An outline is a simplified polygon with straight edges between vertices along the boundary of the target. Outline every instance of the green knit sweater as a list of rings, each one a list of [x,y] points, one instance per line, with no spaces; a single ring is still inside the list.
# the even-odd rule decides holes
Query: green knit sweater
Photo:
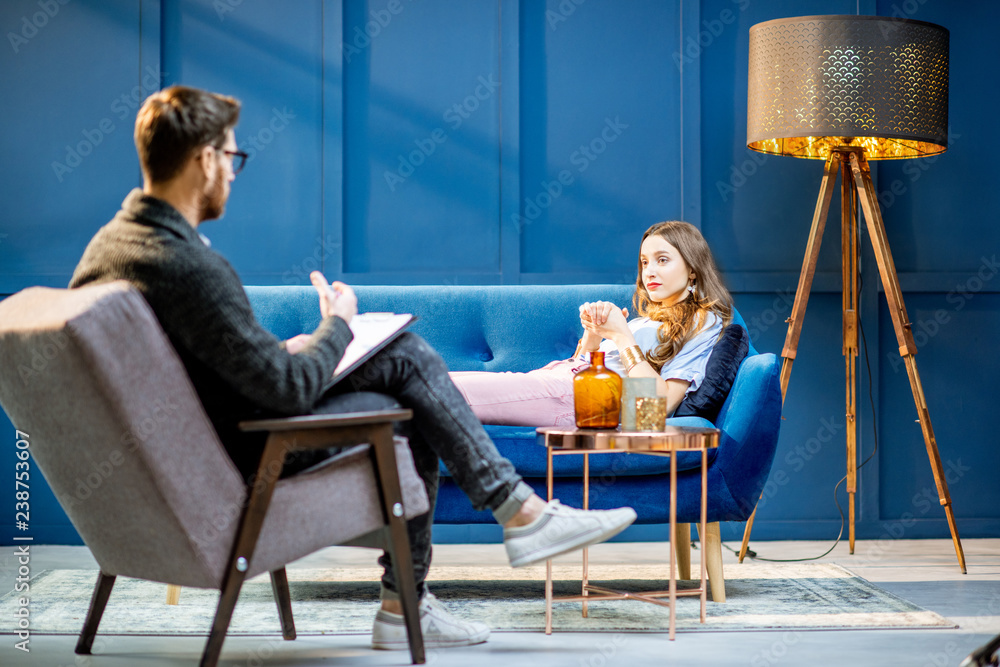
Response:
[[[305,349],[292,356],[280,341],[257,323],[237,273],[219,253],[212,251],[176,208],[135,188],[124,200],[121,211],[93,237],[75,271],[69,287],[119,280],[129,281],[143,294],[180,357],[207,412],[229,454],[246,478],[255,470],[263,450],[264,433],[242,434],[236,425],[240,420],[267,416],[307,414],[330,384],[333,372],[353,334],[340,317],[324,318]]]

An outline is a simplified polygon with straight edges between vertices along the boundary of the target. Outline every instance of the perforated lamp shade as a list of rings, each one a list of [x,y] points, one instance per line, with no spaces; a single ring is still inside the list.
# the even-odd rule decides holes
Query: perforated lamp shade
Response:
[[[947,149],[948,105],[949,31],[941,26],[921,21],[872,16],[834,15],[779,19],[756,24],[749,31],[749,58],[747,146],[755,151],[825,160],[832,148],[839,146],[863,146],[868,160],[909,158],[937,154]]]

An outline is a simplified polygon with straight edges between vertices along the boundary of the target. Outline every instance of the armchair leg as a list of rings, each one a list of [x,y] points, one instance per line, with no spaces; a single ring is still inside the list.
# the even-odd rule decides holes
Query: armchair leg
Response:
[[[713,602],[722,603],[726,602],[725,584],[722,559],[722,546],[719,522],[707,523],[706,534],[701,540],[702,550],[702,558],[706,559],[706,567],[712,595]]]
[[[371,445],[374,452],[376,468],[386,522],[388,526],[388,551],[392,562],[397,583],[409,642],[412,664],[425,664],[425,654],[419,619],[418,603],[411,556],[395,454],[392,424],[386,424],[373,433]]]
[[[289,587],[287,577],[286,569],[283,567],[270,573],[271,582],[273,591],[277,605],[282,628],[282,635],[284,640],[292,640],[296,639],[296,633],[292,613]]]
[[[238,570],[235,563],[231,561],[222,588],[217,610],[202,659],[199,663],[200,667],[216,667],[220,656],[222,647],[241,588],[246,575]]]
[[[166,605],[177,605],[179,602],[179,598],[181,590],[181,587],[177,585],[168,585],[167,588]]]
[[[678,566],[677,579],[682,580],[689,580],[691,577],[691,524],[687,523],[680,523],[675,525],[675,531],[672,539]]]
[[[287,448],[286,434],[270,433],[254,481],[247,489],[247,504],[243,511],[221,586],[221,593],[216,613],[206,646],[199,667],[213,667],[217,665],[225,638],[240,591],[244,582],[276,483],[281,470]]]
[[[81,655],[90,655],[97,630],[114,584],[116,580],[116,576],[101,572],[97,580],[90,605],[84,625],[75,648],[75,653]]]

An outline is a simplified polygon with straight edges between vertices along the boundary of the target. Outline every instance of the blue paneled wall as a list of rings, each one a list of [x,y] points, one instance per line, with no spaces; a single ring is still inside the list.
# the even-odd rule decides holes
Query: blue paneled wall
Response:
[[[700,226],[712,246],[759,349],[780,353],[822,170],[822,163],[753,154],[745,148],[748,29],[757,22],[786,16],[849,13],[894,15],[940,23],[951,30],[950,150],[938,158],[875,164],[873,173],[920,353],[918,361],[962,536],[1000,536],[1000,449],[994,445],[1000,422],[992,408],[997,361],[992,351],[998,316],[998,198],[981,109],[997,108],[999,63],[975,48],[1000,20],[1000,5],[968,2],[960,11],[945,0],[333,0],[8,0],[0,4],[0,108],[2,159],[0,166],[0,297],[34,284],[65,286],[87,241],[140,179],[131,136],[135,112],[144,96],[164,85],[183,83],[236,95],[245,104],[236,138],[252,159],[236,181],[225,218],[201,227],[249,284],[304,284],[312,268],[348,282],[373,284],[632,283],[638,234],[654,221],[680,217]],[[756,538],[833,538],[841,524],[832,489],[844,472],[844,417],[839,240],[828,230],[787,400],[779,452],[754,529]],[[859,474],[859,537],[947,536],[908,386],[870,249],[864,239],[861,313],[868,355],[860,357],[859,442],[864,457],[879,449]],[[60,509],[39,483],[32,497],[34,535],[41,542],[77,540]],[[14,427],[0,414],[0,476],[14,469]],[[0,545],[13,534],[13,500],[0,508]],[[727,540],[743,528],[729,526]]]

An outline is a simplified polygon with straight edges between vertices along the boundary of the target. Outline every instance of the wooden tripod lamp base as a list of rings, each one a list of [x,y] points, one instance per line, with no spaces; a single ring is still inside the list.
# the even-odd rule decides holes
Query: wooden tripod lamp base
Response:
[[[780,381],[783,399],[786,394],[838,170],[841,176],[843,311],[843,353],[845,357],[847,434],[846,441],[850,552],[854,553],[857,482],[856,361],[858,352],[858,223],[855,210],[860,203],[873,247],[901,355],[906,366],[919,422],[939,497],[945,511],[962,573],[966,566],[943,469],[914,356],[917,351],[871,177],[868,160],[915,158],[938,154],[947,150],[949,55],[949,30],[923,21],[872,16],[834,15],[777,19],[752,26],[749,35],[747,147],[768,154],[827,160],[782,354]],[[756,510],[748,520],[739,557],[744,559]]]
[[[858,353],[858,293],[857,270],[858,262],[856,202],[861,205],[883,284],[900,352],[906,367],[922,433],[941,504],[944,508],[961,570],[966,573],[964,553],[958,533],[950,496],[915,358],[917,351],[882,219],[864,150],[859,147],[839,147],[831,151],[827,160],[798,285],[782,354],[783,362],[780,375],[782,397],[785,397],[797,349],[837,174],[841,173],[843,311],[843,353],[845,357],[847,442],[847,481],[850,553],[855,553],[855,506],[857,458],[856,385],[856,360]],[[740,563],[745,557],[756,511],[747,522],[739,557]]]

